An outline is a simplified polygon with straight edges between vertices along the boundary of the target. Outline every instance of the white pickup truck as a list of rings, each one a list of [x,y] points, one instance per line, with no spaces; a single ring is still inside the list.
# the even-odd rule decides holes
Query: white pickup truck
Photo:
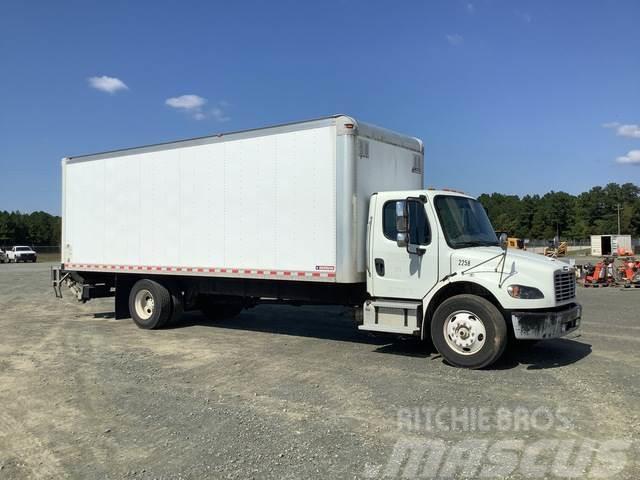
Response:
[[[37,254],[31,247],[27,246],[15,246],[8,250],[7,249],[6,255],[7,261],[16,263],[21,261],[24,262],[37,262]]]

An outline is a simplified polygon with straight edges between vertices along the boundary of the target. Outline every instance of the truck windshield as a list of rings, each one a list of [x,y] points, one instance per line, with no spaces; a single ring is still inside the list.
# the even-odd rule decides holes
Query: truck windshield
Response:
[[[493,228],[482,205],[476,200],[465,197],[443,195],[435,197],[435,208],[447,242],[450,247],[455,248],[482,246],[498,246],[499,243]]]

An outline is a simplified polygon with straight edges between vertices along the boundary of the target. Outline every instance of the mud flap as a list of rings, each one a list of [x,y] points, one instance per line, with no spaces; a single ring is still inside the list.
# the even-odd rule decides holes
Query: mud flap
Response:
[[[116,287],[115,298],[115,319],[125,319],[131,317],[129,310],[129,295],[134,282],[133,280],[124,276],[116,275],[115,283]]]

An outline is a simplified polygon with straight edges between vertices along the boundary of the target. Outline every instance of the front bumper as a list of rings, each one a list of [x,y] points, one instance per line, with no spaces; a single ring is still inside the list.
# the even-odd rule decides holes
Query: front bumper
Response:
[[[515,338],[520,339],[529,339],[533,340],[558,338],[568,334],[578,329],[580,325],[582,311],[582,307],[578,304],[572,304],[557,310],[545,311],[528,310],[530,311],[515,311],[511,312],[511,317]]]

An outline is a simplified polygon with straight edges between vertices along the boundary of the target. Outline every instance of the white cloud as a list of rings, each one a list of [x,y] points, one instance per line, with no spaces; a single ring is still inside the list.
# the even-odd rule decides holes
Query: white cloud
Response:
[[[618,136],[632,138],[636,138],[640,139],[640,125],[636,124],[621,124],[618,122],[611,122],[603,124],[603,128],[612,128],[616,129],[616,135]]]
[[[464,39],[461,35],[457,34],[447,34],[445,37],[449,44],[453,46],[457,46],[461,45],[464,41]]]
[[[196,111],[202,108],[202,107],[207,101],[206,99],[197,95],[192,94],[182,95],[183,96],[169,98],[165,100],[166,105],[170,106],[174,108],[182,109],[188,111]]]
[[[106,76],[96,76],[88,78],[88,82],[91,87],[96,89],[102,91],[113,94],[121,90],[128,90],[128,86],[121,80],[119,78]]]
[[[165,104],[173,108],[183,111],[187,113],[197,120],[203,120],[207,118],[212,118],[219,122],[225,122],[231,119],[230,118],[225,111],[229,105],[227,102],[223,101],[218,102],[217,105],[208,110],[203,109],[208,100],[195,94],[188,94],[177,97],[174,97],[166,99]]]
[[[635,165],[640,166],[640,150],[630,150],[626,155],[618,157],[615,161],[620,164],[624,164]]]
[[[627,124],[618,126],[617,131],[617,135],[625,137],[634,138],[640,138],[640,125],[634,124]]]
[[[473,14],[475,11],[475,7],[473,3],[467,3],[466,5],[466,9],[469,14]]]

